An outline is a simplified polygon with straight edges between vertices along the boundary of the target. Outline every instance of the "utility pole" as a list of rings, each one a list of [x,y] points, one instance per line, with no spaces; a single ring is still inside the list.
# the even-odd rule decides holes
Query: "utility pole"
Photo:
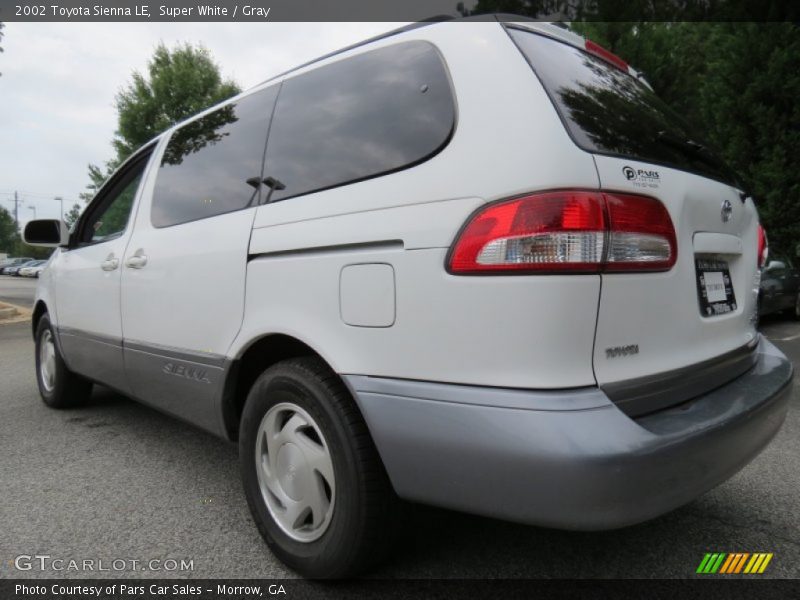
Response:
[[[54,198],[54,199],[60,202],[61,206],[59,219],[63,221],[64,217],[63,204],[63,197],[58,196]]]
[[[14,212],[15,222],[18,230],[19,228],[18,203],[18,194],[16,190],[15,189],[14,196],[15,209]]]

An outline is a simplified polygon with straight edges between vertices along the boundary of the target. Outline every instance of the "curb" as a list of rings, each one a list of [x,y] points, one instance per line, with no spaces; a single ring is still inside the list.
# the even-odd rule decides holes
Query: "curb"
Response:
[[[22,322],[31,318],[32,310],[17,305],[9,304],[11,303],[0,302],[0,325]]]

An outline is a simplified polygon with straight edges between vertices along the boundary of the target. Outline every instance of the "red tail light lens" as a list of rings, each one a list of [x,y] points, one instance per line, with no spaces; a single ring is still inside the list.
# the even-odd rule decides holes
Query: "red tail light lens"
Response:
[[[657,271],[671,268],[677,256],[674,228],[666,210],[659,201],[649,197],[581,191],[559,191],[532,195],[488,206],[471,219],[457,239],[450,253],[448,268],[453,274],[478,274],[512,272],[535,273],[595,273],[603,271]]]
[[[766,264],[768,256],[768,240],[765,228],[760,223],[758,226],[758,268],[762,267]]]

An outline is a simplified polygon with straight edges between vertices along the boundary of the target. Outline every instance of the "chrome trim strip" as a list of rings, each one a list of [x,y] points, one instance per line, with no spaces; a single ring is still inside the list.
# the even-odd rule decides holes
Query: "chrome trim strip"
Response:
[[[123,340],[110,336],[88,332],[79,329],[58,326],[56,332],[60,335],[70,335],[105,344],[119,348],[123,348],[158,355],[180,361],[187,361],[214,367],[224,367],[228,359],[224,355],[193,351],[180,348],[144,342],[136,340]]]
[[[69,327],[57,326],[57,331],[59,335],[69,335],[109,345],[118,348],[122,348],[122,342],[120,338],[87,332],[86,331]]]
[[[154,354],[181,361],[186,361],[220,368],[225,366],[227,359],[225,356],[209,352],[198,352],[185,349],[133,340],[126,340],[122,343],[126,350],[133,350],[150,354]]]
[[[323,246],[315,246],[263,252],[253,253],[248,256],[248,261],[260,259],[277,258],[282,258],[296,256],[323,255],[380,250],[404,250],[404,244],[402,240],[382,240],[375,241],[352,243],[346,243]]]

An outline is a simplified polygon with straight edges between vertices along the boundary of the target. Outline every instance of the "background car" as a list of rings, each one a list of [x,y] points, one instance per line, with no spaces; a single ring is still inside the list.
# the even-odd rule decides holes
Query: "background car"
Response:
[[[47,263],[50,261],[44,261],[41,265],[34,267],[31,270],[31,277],[38,278],[43,270],[47,267]]]
[[[759,315],[762,316],[783,311],[788,311],[794,319],[800,319],[800,271],[795,266],[795,262],[786,254],[777,254],[767,262],[766,266],[762,269],[759,296]]]
[[[12,270],[16,271],[20,267],[34,260],[33,258],[29,257],[20,257],[18,258],[10,259],[7,263],[3,265],[2,269],[0,270],[0,274],[5,275],[11,275]]]
[[[23,266],[19,268],[17,275],[23,277],[34,277],[38,276],[33,272],[37,269],[42,268],[47,264],[47,260],[35,260],[37,261],[30,262]]]
[[[29,261],[13,266],[4,269],[4,274],[9,275],[15,276],[19,276],[19,271],[23,268],[31,266],[35,266],[38,261],[34,260],[29,260]]]

